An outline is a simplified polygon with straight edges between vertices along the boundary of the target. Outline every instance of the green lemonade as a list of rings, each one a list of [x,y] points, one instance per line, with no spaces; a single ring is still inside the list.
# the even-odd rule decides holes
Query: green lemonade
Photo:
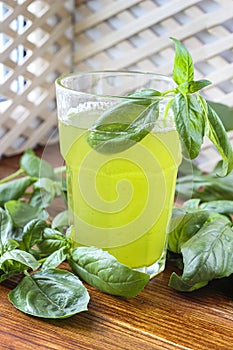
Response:
[[[73,239],[78,245],[93,246],[105,249],[114,256],[122,263],[133,268],[138,268],[151,265],[160,259],[165,259],[164,255],[166,251],[166,232],[173,204],[177,170],[181,160],[180,144],[177,132],[174,128],[163,128],[148,134],[140,142],[136,142],[133,146],[121,152],[113,154],[102,154],[90,147],[86,139],[87,129],[66,124],[59,121],[59,127],[61,152],[66,162],[67,169],[68,203],[71,216],[71,222],[74,228],[71,235]],[[92,119],[86,112],[86,118]]]

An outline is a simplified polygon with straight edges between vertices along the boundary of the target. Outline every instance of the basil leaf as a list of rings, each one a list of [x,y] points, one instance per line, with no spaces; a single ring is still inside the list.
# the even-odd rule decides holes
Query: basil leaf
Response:
[[[34,181],[35,180],[29,177],[25,177],[23,178],[22,178],[11,181],[1,184],[0,185],[0,206],[2,206],[7,202],[10,200],[14,200],[19,198],[24,194],[26,190]]]
[[[211,201],[200,204],[200,208],[206,210],[211,211],[215,211],[221,214],[226,214],[230,215],[233,214],[233,201],[231,200],[217,200],[215,201]]]
[[[4,251],[3,250],[2,254],[7,251],[10,251],[20,247],[19,243],[15,240],[10,238],[8,238],[4,246]],[[0,255],[1,257],[1,253]]]
[[[177,179],[176,188],[177,193],[179,194],[179,198],[186,198],[187,193],[192,195],[193,197],[198,198],[202,201],[226,200],[233,200],[233,190],[232,186],[233,180],[233,172],[229,173],[226,177],[219,177],[215,175],[215,170],[209,174],[195,175],[188,175]]]
[[[194,67],[192,58],[187,49],[182,45],[180,41],[174,38],[171,38],[173,41],[175,45],[175,55],[173,73],[173,78],[175,82],[179,85],[184,83],[191,82],[194,80]]]
[[[190,199],[184,202],[182,208],[184,208],[188,211],[191,211],[191,213],[193,209],[197,209],[199,208],[200,200],[199,198],[192,198],[194,199]]]
[[[54,199],[56,195],[56,193],[54,185],[54,181],[48,178],[40,178],[33,184],[34,190],[29,203],[33,206],[36,207],[45,208],[49,206],[52,202]]]
[[[233,156],[232,147],[228,138],[226,132],[222,123],[216,112],[212,108],[200,95],[199,99],[202,105],[203,111],[204,110],[206,135],[212,142],[216,147],[223,159],[221,176],[227,175],[233,168]]]
[[[233,232],[231,224],[227,218],[222,217],[222,218],[211,222],[205,225],[199,230],[197,234],[184,243],[181,250],[183,257],[184,268],[182,276],[180,278],[180,284],[179,290],[183,290],[181,288],[185,291],[196,289],[198,286],[207,284],[208,281],[218,278],[226,277],[233,273],[232,255],[233,247]],[[172,287],[177,287],[174,283],[174,273],[173,276],[170,280],[169,285]],[[186,284],[186,288],[182,287],[182,283]],[[176,278],[176,283],[179,278]]]
[[[207,86],[213,84],[208,80],[202,79],[204,80],[192,81],[189,83],[189,93],[193,93],[198,91]]]
[[[161,96],[162,95],[160,91],[154,89],[148,88],[147,89],[143,89],[139,91],[137,91],[128,95],[127,96],[126,98],[134,99],[134,98],[138,100],[138,98],[142,99],[138,101],[140,101],[140,103],[148,105],[152,103],[153,100],[149,99],[148,101],[148,98],[152,98],[157,96]]]
[[[69,226],[69,213],[68,209],[57,214],[54,218],[51,225],[52,229],[59,229],[57,230],[61,231],[65,228],[63,227]]]
[[[43,177],[41,178],[46,177],[52,179],[56,179],[56,175],[55,175],[53,167],[46,161],[42,160],[41,158],[37,157],[33,151],[29,149],[29,150],[25,151],[20,160],[20,164],[21,168],[25,171],[27,175],[38,178]]]
[[[2,280],[4,280],[10,277],[15,275],[25,273],[23,272],[29,268],[25,265],[15,260],[11,260],[7,259],[1,264],[0,273]]]
[[[181,254],[174,253],[168,250],[167,249],[167,253],[166,257],[167,261],[171,263],[172,265],[173,266],[179,269],[179,270],[183,270],[183,262]]]
[[[48,228],[46,228],[43,233],[41,240],[37,243],[37,245],[42,255],[49,255],[55,251],[69,244],[69,239],[64,236],[60,231],[54,229]]]
[[[52,269],[35,273],[30,276],[25,276],[15,289],[12,290],[8,295],[10,302],[18,309],[24,313],[39,317],[55,319],[56,318],[66,318],[83,311],[86,311],[89,300],[89,295],[86,289],[78,278],[70,272],[63,270]]]
[[[169,227],[168,244],[168,250],[169,250],[175,253],[181,253],[182,246],[186,242],[193,236],[196,234],[209,218],[209,214],[207,210],[200,210],[196,209],[198,210],[187,213],[184,215],[180,215],[176,216],[171,219]]]
[[[87,141],[92,148],[101,153],[117,153],[125,150],[141,140],[152,130],[159,115],[159,101],[150,102],[152,101],[146,98],[144,99],[137,99],[133,101],[125,101],[122,103],[107,110],[97,121],[87,133]]]
[[[61,263],[65,261],[67,257],[67,247],[63,247],[55,251],[50,255],[48,257],[42,265],[41,269],[44,270],[45,270],[58,267]]]
[[[20,271],[16,270],[18,271],[13,270],[6,272],[6,273],[0,270],[0,283],[1,283],[11,277],[19,273],[24,271]]]
[[[178,131],[180,138],[183,143],[183,153],[192,159],[196,157],[199,153],[203,142],[204,130],[204,120],[201,108],[197,102],[196,98],[192,95],[187,95],[185,96],[180,93],[177,93],[173,101],[172,106],[177,131]]]
[[[23,248],[24,250],[29,251],[31,247],[37,243],[41,238],[44,230],[47,226],[48,227],[47,223],[43,220],[37,219],[33,219],[26,224],[23,229],[22,238],[21,249]]]
[[[107,252],[94,247],[78,247],[73,250],[71,254],[71,258],[68,259],[70,265],[73,271],[79,275],[83,280],[103,292],[114,295],[128,297],[134,297],[143,289],[149,280],[149,275],[132,269],[119,263],[116,258],[111,255]]]
[[[213,108],[218,115],[222,122],[227,132],[228,131],[233,130],[233,107],[230,107],[224,104],[211,101],[207,101],[209,105]]]
[[[10,215],[12,219],[13,223],[15,227],[23,227],[30,221],[37,217],[39,219],[44,220],[48,218],[48,213],[42,209],[40,208],[33,207],[26,203],[19,201],[13,200],[6,203],[5,206],[6,209]]]
[[[15,250],[7,251],[0,257],[0,268],[4,270],[4,263],[7,262],[9,261],[7,260],[12,260],[18,262],[23,265],[24,265],[24,270],[27,266],[27,268],[31,268],[32,270],[36,270],[40,265],[36,259],[30,254],[29,253],[19,249],[13,249]]]
[[[191,285],[187,282],[186,282],[179,276],[174,272],[173,272],[170,277],[168,285],[174,289],[175,289],[182,292],[191,292],[195,290],[199,289],[207,285],[209,281],[205,281]]]
[[[7,243],[8,239],[8,235],[11,233],[13,225],[12,222],[10,215],[4,210],[1,207],[0,209],[0,255],[2,255],[5,250],[5,247]]]

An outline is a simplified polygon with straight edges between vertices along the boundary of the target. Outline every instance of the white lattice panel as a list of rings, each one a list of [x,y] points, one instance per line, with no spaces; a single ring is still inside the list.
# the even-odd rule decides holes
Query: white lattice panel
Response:
[[[0,76],[1,80],[0,89],[0,155],[8,155],[20,152],[39,143],[53,142],[58,139],[56,128],[57,122],[55,96],[54,81],[56,77],[71,70],[72,45],[73,37],[72,13],[74,4],[72,0],[64,1],[36,0],[5,0],[0,2],[0,22],[1,27],[0,40]]]

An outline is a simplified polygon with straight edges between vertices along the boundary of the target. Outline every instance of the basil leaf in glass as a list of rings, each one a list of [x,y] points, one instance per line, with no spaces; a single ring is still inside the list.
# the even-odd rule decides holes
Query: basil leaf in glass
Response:
[[[53,319],[58,318],[66,318],[83,311],[86,311],[89,300],[89,295],[82,283],[74,274],[64,270],[50,269],[51,270],[42,271],[34,273],[35,274],[25,276],[17,286],[16,288],[9,292],[8,297],[10,301],[16,308],[25,313],[33,316]]]
[[[134,94],[132,94],[128,97],[121,103],[114,105],[103,113],[92,127],[88,130],[87,137],[87,141],[92,148],[101,153],[116,153],[121,152],[132,146],[137,142],[141,141],[154,127],[159,115],[159,100],[155,98],[161,93],[151,89],[149,90],[143,90]]]
[[[91,285],[103,292],[117,296],[132,297],[136,296],[145,286],[148,282],[150,277],[148,274],[137,271],[119,263],[114,257],[107,252],[94,247],[79,247],[72,250],[71,256],[68,260],[73,271],[78,274],[78,276]]]

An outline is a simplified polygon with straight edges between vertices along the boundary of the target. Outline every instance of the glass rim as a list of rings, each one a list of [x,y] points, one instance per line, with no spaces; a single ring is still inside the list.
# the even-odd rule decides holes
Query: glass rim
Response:
[[[63,81],[65,80],[73,77],[97,75],[106,75],[110,74],[126,76],[129,75],[134,76],[132,75],[145,76],[151,76],[158,80],[164,81],[170,83],[175,86],[175,83],[171,77],[167,75],[149,71],[119,70],[91,70],[87,71],[78,71],[65,74],[62,75],[58,77],[55,81],[55,85],[60,88],[72,92],[70,93],[88,95],[92,96],[110,98],[108,97],[117,98],[125,98],[126,96],[113,95],[107,94],[101,94],[81,91],[64,85]]]

